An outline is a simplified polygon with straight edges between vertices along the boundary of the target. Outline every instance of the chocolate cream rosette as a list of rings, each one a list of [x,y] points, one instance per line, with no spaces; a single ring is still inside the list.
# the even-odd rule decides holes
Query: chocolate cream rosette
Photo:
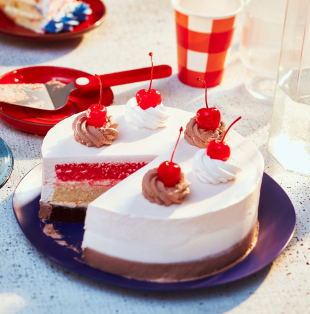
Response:
[[[174,154],[182,132],[183,128],[181,126],[179,136],[176,144],[170,161],[166,161],[161,163],[159,167],[149,170],[144,176],[142,182],[142,192],[145,198],[151,202],[161,205],[169,206],[173,204],[181,204],[183,201],[186,195],[190,193],[190,189],[189,188],[190,182],[185,179],[185,176],[178,164],[172,162]]]
[[[99,148],[105,145],[111,145],[113,141],[119,134],[119,133],[116,129],[119,124],[113,122],[113,116],[107,116],[107,111],[106,107],[101,104],[102,98],[102,85],[101,81],[100,76],[96,75],[99,80],[100,86],[100,99],[98,104],[91,105],[87,110],[86,113],[83,113],[77,116],[73,122],[72,127],[74,133],[74,137],[76,141],[80,143],[89,147],[95,146],[95,147]]]
[[[184,133],[184,137],[190,145],[196,146],[200,148],[206,148],[211,140],[221,140],[223,137],[226,129],[226,125],[224,121],[221,121],[221,114],[219,110],[215,107],[209,108],[207,101],[207,89],[206,82],[199,78],[197,80],[203,81],[205,85],[205,98],[206,108],[202,108],[197,111],[196,116],[190,119],[186,126],[186,129]]]

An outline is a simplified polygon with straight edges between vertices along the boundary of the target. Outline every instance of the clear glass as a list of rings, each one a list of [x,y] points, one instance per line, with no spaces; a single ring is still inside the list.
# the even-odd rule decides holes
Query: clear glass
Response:
[[[304,175],[310,176],[310,0],[288,0],[282,43],[277,82],[274,101],[273,111],[270,129],[268,148],[270,152],[282,165],[286,169]]]
[[[281,41],[287,0],[247,0],[245,3],[243,24],[242,31],[242,37],[240,45],[240,57],[247,69],[247,78],[245,84],[248,91],[256,97],[262,99],[271,99],[274,95],[274,90],[275,86],[281,47]]]

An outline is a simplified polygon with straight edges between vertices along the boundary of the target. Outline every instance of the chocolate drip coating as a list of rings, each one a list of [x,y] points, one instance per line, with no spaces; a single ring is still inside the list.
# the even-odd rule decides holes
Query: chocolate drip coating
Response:
[[[169,206],[174,203],[177,204],[181,204],[183,201],[185,196],[190,193],[189,187],[190,183],[185,178],[183,173],[181,174],[181,178],[180,182],[173,187],[165,187],[163,183],[158,180],[157,167],[148,171],[144,176],[142,182],[142,192],[144,196],[148,200],[153,203],[157,203],[158,205],[162,205]]]
[[[86,114],[82,113],[76,117],[72,124],[72,128],[74,132],[74,137],[76,141],[80,143],[89,147],[94,146],[98,148],[102,147],[104,145],[111,145],[113,140],[119,135],[118,131],[116,129],[119,124],[117,123],[113,123],[113,116],[108,116],[105,123],[102,127],[98,128],[88,125],[86,118]]]
[[[184,137],[190,145],[196,146],[200,148],[206,148],[210,141],[214,139],[218,140],[222,139],[226,130],[226,126],[225,122],[221,121],[217,129],[213,131],[207,131],[198,127],[198,125],[196,121],[196,117],[192,117],[186,126],[186,129],[184,133]]]

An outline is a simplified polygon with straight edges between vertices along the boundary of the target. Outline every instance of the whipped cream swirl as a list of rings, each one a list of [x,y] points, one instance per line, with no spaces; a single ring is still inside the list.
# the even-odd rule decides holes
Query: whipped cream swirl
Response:
[[[151,202],[160,205],[169,206],[173,204],[173,203],[177,204],[181,204],[183,201],[185,196],[190,193],[189,188],[190,182],[185,179],[184,173],[181,173],[181,177],[180,182],[173,187],[165,187],[163,183],[158,180],[158,175],[157,171],[158,167],[150,170],[144,175],[142,183],[142,192],[145,198]]]
[[[141,109],[138,105],[135,96],[127,102],[126,106],[126,110],[125,117],[126,121],[133,123],[137,128],[145,128],[153,130],[167,126],[166,123],[170,115],[169,114],[166,107],[164,107],[162,103],[154,108],[149,108],[145,110]]]
[[[232,159],[225,162],[221,160],[212,159],[206,154],[206,150],[202,149],[197,152],[194,157],[193,162],[192,171],[193,175],[199,179],[203,183],[210,183],[216,185],[227,182],[230,180],[236,180],[237,176],[242,170],[241,168],[234,164],[234,161]]]

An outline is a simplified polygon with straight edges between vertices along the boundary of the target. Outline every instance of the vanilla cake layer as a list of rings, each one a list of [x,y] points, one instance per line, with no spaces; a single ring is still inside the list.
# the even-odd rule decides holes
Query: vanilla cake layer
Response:
[[[93,147],[89,148],[74,141],[71,125],[75,116],[62,121],[47,134],[42,146],[43,162],[43,182],[46,187],[55,180],[55,165],[74,162],[89,163],[118,161],[123,162],[142,160],[148,164],[113,187],[90,204],[87,209],[83,245],[85,262],[94,267],[131,278],[143,280],[165,281],[186,280],[207,275],[216,271],[217,264],[222,270],[240,260],[255,244],[258,207],[263,168],[263,159],[256,147],[231,129],[227,136],[227,140],[232,150],[232,156],[242,169],[236,180],[217,185],[203,184],[191,174],[193,158],[199,148],[190,145],[182,137],[173,160],[179,164],[186,177],[191,183],[190,188],[191,192],[181,205],[173,205],[166,207],[151,203],[143,197],[141,185],[143,176],[148,170],[159,166],[162,161],[169,160],[178,135],[178,131],[181,125],[185,127],[187,123],[195,114],[172,108],[167,108],[170,115],[167,128],[156,130],[138,129],[124,119],[125,106],[108,107],[108,115],[113,115],[115,123],[119,123],[119,135],[111,146],[98,149]],[[42,198],[47,203],[51,201],[49,193],[43,187]],[[149,269],[158,270],[154,273]],[[170,269],[180,269],[174,272]],[[113,263],[119,267],[112,267]]]
[[[112,184],[106,180],[105,181],[95,182],[72,182],[60,183],[54,186],[54,192],[51,204],[59,204],[63,205],[68,204],[79,204],[79,207],[87,207],[87,205],[109,189],[121,181],[118,181]]]

